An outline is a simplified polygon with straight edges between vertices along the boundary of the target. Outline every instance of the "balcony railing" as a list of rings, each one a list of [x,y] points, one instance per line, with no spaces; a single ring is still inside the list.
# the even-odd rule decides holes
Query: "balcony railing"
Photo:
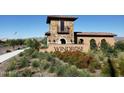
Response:
[[[69,31],[57,31],[59,35],[60,34],[69,34]]]
[[[69,27],[65,27],[64,30],[65,31],[61,31],[58,26],[57,33],[60,34],[69,34]]]

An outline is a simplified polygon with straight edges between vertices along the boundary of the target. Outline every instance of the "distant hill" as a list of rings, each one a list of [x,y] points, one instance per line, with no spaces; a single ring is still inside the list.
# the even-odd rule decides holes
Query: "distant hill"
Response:
[[[124,37],[115,37],[115,40],[118,41],[123,41],[124,39]]]

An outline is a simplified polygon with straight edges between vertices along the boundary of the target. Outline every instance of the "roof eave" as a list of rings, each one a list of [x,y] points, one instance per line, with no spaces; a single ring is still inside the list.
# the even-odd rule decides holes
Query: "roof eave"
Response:
[[[79,18],[77,17],[71,17],[73,18],[69,17],[71,18],[67,17],[68,18],[65,17],[61,18],[63,17],[58,17],[54,16],[56,17],[52,16],[48,16],[47,19],[46,23],[49,24],[50,22],[50,20],[54,19],[52,20],[57,20],[61,19],[74,21],[77,19]]]

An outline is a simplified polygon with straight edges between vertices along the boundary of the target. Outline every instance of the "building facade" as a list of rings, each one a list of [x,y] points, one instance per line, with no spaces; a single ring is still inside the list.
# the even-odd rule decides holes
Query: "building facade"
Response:
[[[85,51],[85,52],[89,50],[90,48],[90,43],[91,41],[95,41],[97,46],[98,47],[99,47],[102,41],[106,41],[108,43],[112,46],[114,45],[115,41],[114,37],[116,36],[116,35],[112,33],[102,32],[75,32],[74,29],[74,21],[78,19],[77,17],[61,16],[48,16],[47,18],[47,22],[46,22],[49,26],[49,31],[44,34],[48,37],[47,38],[48,49],[45,50],[49,51],[53,51],[60,50],[60,51],[65,50],[70,50],[68,49],[72,50],[81,49],[81,51]]]

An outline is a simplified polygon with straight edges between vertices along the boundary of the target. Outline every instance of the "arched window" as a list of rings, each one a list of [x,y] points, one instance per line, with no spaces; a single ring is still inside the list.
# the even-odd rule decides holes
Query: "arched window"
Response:
[[[101,41],[102,44],[102,42],[106,42],[105,38],[104,40],[103,38]]]
[[[48,41],[51,42],[51,40]]]
[[[107,49],[108,48],[108,44],[106,40],[104,39],[101,40],[100,48],[103,49]]]
[[[55,43],[55,40],[52,41]]]
[[[71,38],[70,42],[72,43],[73,41]]]
[[[92,50],[96,50],[97,49],[97,45],[95,39],[91,39],[90,42],[90,49]]]
[[[61,43],[62,44],[66,44],[66,40],[64,39],[60,39]]]
[[[84,42],[83,38],[82,40],[81,38],[79,41],[79,44],[83,44]]]

